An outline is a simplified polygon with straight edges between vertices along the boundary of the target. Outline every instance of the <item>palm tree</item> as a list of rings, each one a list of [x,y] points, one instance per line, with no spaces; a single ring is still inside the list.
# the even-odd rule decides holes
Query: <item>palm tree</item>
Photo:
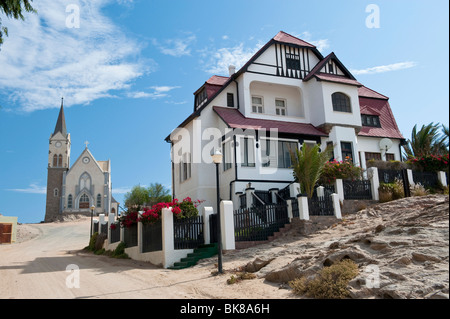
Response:
[[[448,136],[444,137],[439,134],[439,123],[435,124],[433,122],[427,125],[423,125],[421,129],[417,132],[417,125],[414,126],[411,135],[411,139],[407,141],[407,144],[403,146],[406,157],[417,157],[431,155],[435,155],[444,154],[448,152],[445,142]],[[448,133],[448,127],[447,129],[447,135]],[[445,130],[444,133],[445,136]]]
[[[295,153],[291,154],[293,165],[293,172],[294,176],[300,184],[301,190],[302,193],[306,193],[309,198],[313,197],[314,188],[320,177],[323,169],[330,156],[332,145],[328,146],[325,151],[321,152],[318,144],[311,146],[305,143],[301,146],[301,150],[296,150]]]

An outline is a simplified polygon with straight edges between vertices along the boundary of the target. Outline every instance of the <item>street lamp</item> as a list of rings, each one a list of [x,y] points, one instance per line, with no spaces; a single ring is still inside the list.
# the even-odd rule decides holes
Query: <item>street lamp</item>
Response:
[[[216,166],[216,178],[217,200],[217,221],[216,228],[217,226],[218,248],[218,272],[219,274],[223,273],[222,264],[222,248],[221,227],[220,204],[220,199],[219,176],[219,164],[222,162],[223,156],[220,150],[218,148],[212,156],[212,159]]]
[[[92,237],[93,233],[93,215],[95,208],[95,207],[93,204],[90,208],[91,212],[91,224],[90,237]]]

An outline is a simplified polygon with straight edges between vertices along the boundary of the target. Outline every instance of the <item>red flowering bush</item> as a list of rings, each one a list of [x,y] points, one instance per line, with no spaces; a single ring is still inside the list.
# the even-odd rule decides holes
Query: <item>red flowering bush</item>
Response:
[[[429,155],[420,157],[410,158],[409,161],[411,163],[418,167],[424,171],[433,172],[441,171],[445,171],[448,172],[449,164],[449,154],[445,154],[447,155]]]
[[[327,162],[323,168],[319,183],[326,184],[332,184],[337,179],[357,180],[361,176],[362,170],[360,167],[354,165],[354,163],[348,157],[343,161],[337,161],[335,160]]]
[[[178,201],[178,199],[174,199],[173,201],[164,203],[159,203],[155,205],[150,208],[144,208],[144,211],[139,218],[139,221],[145,224],[149,223],[153,223],[157,221],[161,218],[162,208],[171,208],[173,214],[178,218],[186,218],[198,216],[198,207],[203,201],[199,200],[193,201],[188,197],[181,202]]]
[[[122,216],[118,219],[120,223],[121,227],[125,227],[128,228],[138,223],[138,212],[127,212],[126,214]]]

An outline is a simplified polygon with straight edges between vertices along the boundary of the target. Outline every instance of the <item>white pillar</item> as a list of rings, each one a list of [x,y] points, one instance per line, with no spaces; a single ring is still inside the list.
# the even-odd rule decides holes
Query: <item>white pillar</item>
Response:
[[[174,254],[174,244],[173,221],[173,214],[170,208],[163,208],[161,213],[162,221],[162,239],[163,261],[163,267],[166,268],[172,266],[173,263],[171,258]]]
[[[446,173],[443,171],[438,171],[437,173],[439,182],[445,187],[447,186]]]
[[[376,167],[370,167],[368,170],[368,176],[371,182],[371,186],[372,198],[374,200],[379,200],[379,181],[378,168]]]
[[[252,207],[253,203],[253,195],[255,188],[246,188],[245,193],[246,193],[246,197],[247,207],[245,208],[249,208]]]
[[[273,189],[269,189],[269,191],[271,195],[271,200],[273,204],[277,204],[278,203],[278,199],[276,194],[278,193],[279,189],[277,188],[271,188]]]
[[[325,195],[325,191],[324,193],[325,188],[322,186],[318,186],[316,190],[317,194],[317,197],[322,197],[322,199]]]
[[[296,198],[299,193],[300,195],[300,184],[298,183],[291,183],[289,186],[290,193],[290,197],[292,198]]]
[[[410,186],[416,185],[415,184],[413,178],[413,173],[411,169],[407,169],[407,174],[409,185]]]
[[[210,234],[210,215],[214,214],[213,208],[211,207],[203,207],[202,213],[203,219],[203,228],[204,240],[205,244],[209,244],[211,243]]]
[[[110,213],[108,216],[108,223],[107,232],[108,244],[111,244],[111,226],[115,221],[115,215],[114,213]]]
[[[222,250],[235,250],[235,234],[233,205],[232,201],[227,201],[225,200],[220,203],[221,230],[222,246]]]
[[[340,206],[339,195],[334,193],[331,195],[332,199],[334,211],[334,214],[337,219],[342,219],[341,209]]]
[[[285,202],[287,202],[287,206],[288,214],[289,221],[292,221],[293,217],[292,206],[292,201],[293,200],[289,199]]]
[[[339,196],[339,200],[342,202],[344,201],[344,192],[343,183],[342,179],[336,179],[335,184],[335,194],[336,192]]]
[[[101,227],[103,223],[104,225],[105,220],[105,216],[104,214],[100,214],[99,217],[98,229],[98,233],[101,234],[102,232]]]
[[[298,195],[297,198],[298,201],[299,215],[300,220],[309,220],[309,213],[308,200],[307,196]]]

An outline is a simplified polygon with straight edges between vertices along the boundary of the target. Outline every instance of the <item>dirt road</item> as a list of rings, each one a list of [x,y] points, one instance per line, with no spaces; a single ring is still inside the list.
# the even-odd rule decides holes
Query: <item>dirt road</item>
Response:
[[[216,269],[214,258],[208,259],[193,268],[175,271],[159,268],[148,263],[143,263],[130,260],[119,260],[104,256],[98,256],[81,251],[88,244],[90,219],[84,219],[71,222],[46,224],[22,225],[29,233],[36,233],[36,238],[12,245],[0,245],[0,298],[46,299],[61,298],[67,299],[78,298],[98,298],[103,299],[116,298],[149,298],[153,299],[190,298],[246,298],[250,299],[271,298],[293,298],[287,289],[280,289],[277,285],[264,283],[262,278],[243,282],[238,285],[226,285],[226,279],[230,278],[230,273],[215,277],[210,273]],[[224,257],[224,269],[231,266]]]

